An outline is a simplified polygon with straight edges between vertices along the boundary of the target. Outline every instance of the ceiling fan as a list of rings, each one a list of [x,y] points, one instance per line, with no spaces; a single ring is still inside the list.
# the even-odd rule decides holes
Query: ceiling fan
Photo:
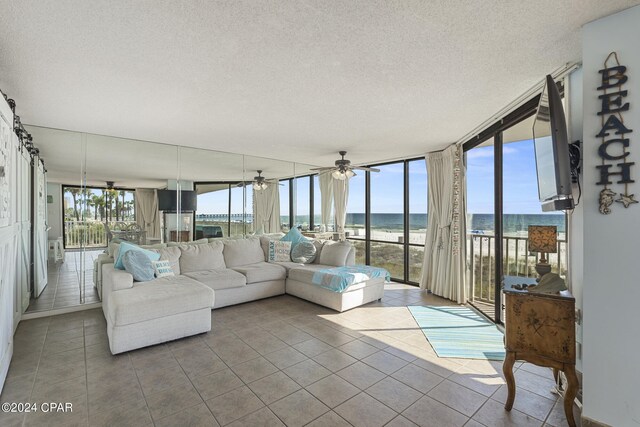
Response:
[[[355,166],[351,165],[351,160],[345,159],[346,151],[340,151],[341,159],[335,161],[335,167],[330,167],[312,168],[312,170],[320,171],[319,174],[331,173],[333,178],[340,180],[345,180],[357,175],[354,170],[361,170],[373,172],[380,172],[380,169],[360,166]]]
[[[115,186],[115,181],[106,181],[106,189],[109,190],[120,190],[124,188],[117,186]]]

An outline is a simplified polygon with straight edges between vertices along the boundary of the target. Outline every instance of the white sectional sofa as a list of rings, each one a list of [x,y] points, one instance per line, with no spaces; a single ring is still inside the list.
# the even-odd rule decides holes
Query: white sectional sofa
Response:
[[[107,324],[110,347],[113,354],[209,331],[211,327],[211,309],[227,306],[288,293],[338,311],[343,311],[383,298],[384,278],[371,279],[352,284],[342,292],[335,292],[313,284],[313,275],[317,270],[355,264],[355,248],[349,242],[314,242],[318,251],[314,264],[301,264],[286,262],[276,263],[266,262],[269,238],[253,238],[242,239],[214,240],[176,246],[162,246],[152,249],[160,254],[160,259],[169,261],[176,276],[159,278],[148,282],[135,282],[130,274],[122,270],[114,269],[113,264],[102,263],[102,305]],[[113,252],[117,259],[117,246]]]

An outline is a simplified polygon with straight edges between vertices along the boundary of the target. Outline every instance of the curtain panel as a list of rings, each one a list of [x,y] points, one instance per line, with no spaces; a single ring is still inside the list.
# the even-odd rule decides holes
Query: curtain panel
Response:
[[[333,199],[333,182],[334,180],[331,173],[319,173],[319,184],[321,195],[321,219],[322,223],[323,231],[327,230],[331,220],[331,215]]]
[[[267,188],[262,190],[257,191],[253,188],[253,211],[254,231],[259,234],[277,233],[281,231],[280,214],[279,182],[268,182]]]
[[[335,216],[335,221],[340,240],[345,241],[345,230],[344,230],[346,219],[346,215],[349,187],[349,179],[342,180],[334,179],[332,177],[333,185]]]
[[[160,228],[160,215],[158,208],[157,192],[153,189],[139,189],[135,189],[135,202],[136,222],[146,233],[147,238],[159,239],[161,237]]]
[[[466,207],[465,196],[466,188],[462,146],[452,145],[444,150],[427,154],[425,158],[428,172],[428,220],[422,276],[420,284],[420,288],[429,290],[435,294],[463,304],[467,302],[466,271]]]

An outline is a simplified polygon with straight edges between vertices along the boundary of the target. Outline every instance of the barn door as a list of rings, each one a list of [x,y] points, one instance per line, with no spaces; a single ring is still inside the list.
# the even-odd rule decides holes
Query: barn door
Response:
[[[34,181],[33,204],[34,209],[33,224],[33,242],[34,266],[33,271],[34,297],[38,297],[47,285],[47,244],[46,191],[45,170],[37,155],[34,159]]]

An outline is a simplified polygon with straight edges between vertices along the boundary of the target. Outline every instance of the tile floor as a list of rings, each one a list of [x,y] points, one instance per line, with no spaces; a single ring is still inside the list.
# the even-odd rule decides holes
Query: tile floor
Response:
[[[212,332],[115,356],[109,353],[104,319],[100,309],[20,322],[15,338],[14,356],[0,402],[72,402],[73,413],[32,413],[25,415],[0,413],[0,425],[121,426],[350,426],[551,426],[566,426],[561,403],[550,391],[553,385],[551,371],[528,364],[517,364],[516,378],[518,390],[514,408],[510,413],[503,409],[506,393],[500,362],[438,358],[406,309],[407,305],[448,303],[410,286],[391,284],[386,291],[384,300],[340,314],[287,295],[212,311],[213,328]]]
[[[85,253],[85,261],[83,266],[81,260],[81,256],[79,251],[65,251],[65,262],[55,262],[49,261],[48,266],[48,284],[38,298],[31,298],[27,312],[31,312],[49,310],[75,306],[80,304],[80,278],[84,273],[85,279],[85,303],[91,303],[100,302],[99,297],[93,283],[93,262],[96,257],[103,252],[103,249],[98,250],[87,250]]]

